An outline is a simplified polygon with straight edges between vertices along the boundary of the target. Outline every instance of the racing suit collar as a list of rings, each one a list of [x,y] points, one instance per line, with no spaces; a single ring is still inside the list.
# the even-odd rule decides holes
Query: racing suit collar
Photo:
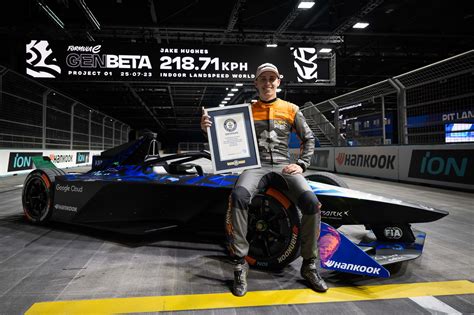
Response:
[[[257,105],[264,107],[266,107],[270,105],[276,101],[277,99],[278,101],[278,98],[274,98],[274,99],[268,101],[264,101],[260,99],[259,99],[258,103],[260,103]]]

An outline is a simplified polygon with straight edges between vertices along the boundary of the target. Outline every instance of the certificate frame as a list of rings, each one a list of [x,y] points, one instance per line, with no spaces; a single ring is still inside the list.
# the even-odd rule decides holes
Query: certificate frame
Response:
[[[230,172],[239,172],[248,169],[257,168],[261,167],[253,117],[250,104],[237,104],[234,105],[204,109],[204,113],[208,115],[212,124],[207,130],[213,170],[215,174]]]

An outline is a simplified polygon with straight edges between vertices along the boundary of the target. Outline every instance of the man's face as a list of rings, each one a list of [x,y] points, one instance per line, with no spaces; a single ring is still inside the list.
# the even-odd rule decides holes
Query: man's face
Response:
[[[265,101],[270,100],[276,98],[276,91],[280,84],[280,80],[275,73],[270,71],[266,71],[261,74],[255,81],[255,86],[258,90],[260,99]]]

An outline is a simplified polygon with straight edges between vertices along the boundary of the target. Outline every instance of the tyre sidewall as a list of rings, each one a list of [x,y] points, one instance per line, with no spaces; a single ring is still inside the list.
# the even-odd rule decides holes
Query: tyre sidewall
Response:
[[[271,198],[280,205],[283,210],[290,226],[291,235],[287,246],[276,255],[272,257],[259,258],[257,259],[249,255],[245,257],[249,264],[258,268],[274,270],[279,270],[285,267],[299,256],[301,240],[301,227],[300,216],[298,215],[298,211],[295,205],[281,192],[274,189],[273,190],[279,192],[279,198],[275,198],[267,193],[266,192],[264,197]],[[284,204],[277,199],[286,198],[285,203],[290,204],[286,209]]]
[[[52,206],[53,194],[54,190],[53,187],[53,183],[48,175],[43,171],[39,170],[35,170],[29,174],[25,180],[22,195],[22,199],[23,209],[26,219],[30,222],[36,224],[42,224],[48,222],[52,214]],[[31,215],[26,208],[26,193],[28,186],[32,181],[38,179],[40,179],[45,188],[48,198],[46,210],[39,218]]]

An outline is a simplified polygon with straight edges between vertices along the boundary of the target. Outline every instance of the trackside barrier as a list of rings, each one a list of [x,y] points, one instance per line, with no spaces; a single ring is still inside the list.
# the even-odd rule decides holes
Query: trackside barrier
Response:
[[[92,156],[96,155],[100,155],[101,151],[94,150],[92,151],[83,150],[79,151],[71,150],[26,150],[18,149],[20,150],[11,149],[9,150],[0,150],[0,176],[5,176],[26,173],[30,172],[34,168],[32,158],[34,156],[49,156],[52,162],[59,168],[65,168],[81,166],[91,165],[92,161]]]
[[[474,190],[474,144],[445,144],[441,145],[423,145],[360,147],[316,148],[309,169],[331,171],[341,173],[396,180],[435,185],[436,186]]]

